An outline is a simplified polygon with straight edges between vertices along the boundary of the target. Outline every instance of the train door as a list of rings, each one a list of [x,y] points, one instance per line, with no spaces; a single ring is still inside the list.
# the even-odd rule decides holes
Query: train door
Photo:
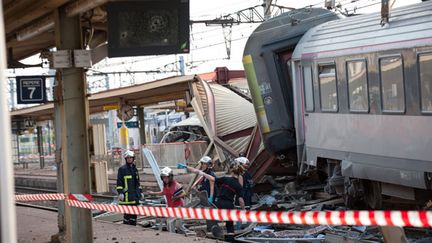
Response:
[[[286,93],[292,93],[292,87],[293,87],[291,71],[291,59],[293,51],[292,49],[285,51],[278,54],[278,62],[280,70],[279,71],[281,76],[281,80],[284,80],[286,84],[286,89],[284,93],[287,95],[286,99],[292,97],[292,95]],[[294,107],[288,107],[291,109]]]
[[[279,80],[285,84],[281,87],[284,87],[283,93],[284,95],[284,99],[286,102],[286,106],[289,118],[292,124],[291,131],[295,137],[294,115],[294,110],[296,100],[295,99],[295,94],[293,88],[294,83],[292,72],[292,65],[291,60],[292,54],[294,50],[293,49],[289,49],[278,54],[278,64]]]
[[[289,113],[290,117],[294,124],[296,143],[296,148],[297,164],[299,169],[301,164],[304,159],[305,155],[304,146],[304,126],[303,91],[300,61],[296,61],[292,60],[292,56],[293,50],[290,50],[280,53],[278,58],[279,62],[280,72],[283,77],[286,81],[291,93],[290,98],[292,99],[292,103],[291,109]]]

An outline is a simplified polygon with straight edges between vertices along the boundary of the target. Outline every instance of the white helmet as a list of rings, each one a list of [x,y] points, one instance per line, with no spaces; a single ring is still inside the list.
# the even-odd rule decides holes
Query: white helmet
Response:
[[[125,157],[123,158],[131,157],[135,157],[134,152],[130,150],[126,150],[123,155]]]
[[[173,174],[172,169],[168,167],[164,167],[161,171],[160,174],[161,178],[163,176],[172,176]]]
[[[242,165],[248,164],[251,162],[245,157],[239,157],[234,160],[235,161]]]
[[[201,163],[212,164],[212,159],[208,156],[203,156],[200,160],[199,162]]]
[[[236,159],[235,160],[231,162],[230,167],[230,171],[234,173],[239,175],[240,174],[244,171],[244,167],[243,167],[241,162],[238,161],[238,158]]]

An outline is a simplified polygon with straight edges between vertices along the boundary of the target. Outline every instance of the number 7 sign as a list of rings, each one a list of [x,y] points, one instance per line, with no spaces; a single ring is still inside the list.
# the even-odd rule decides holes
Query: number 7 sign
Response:
[[[17,104],[30,104],[45,103],[46,101],[45,76],[16,76],[17,94]]]

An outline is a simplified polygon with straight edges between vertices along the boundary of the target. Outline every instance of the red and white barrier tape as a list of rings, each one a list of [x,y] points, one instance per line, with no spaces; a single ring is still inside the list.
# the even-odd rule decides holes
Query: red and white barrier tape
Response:
[[[64,200],[68,198],[72,200],[85,201],[92,201],[92,196],[89,194],[68,194],[66,197],[66,194],[58,193],[53,193],[49,194],[31,194],[15,195],[15,201],[49,201]]]
[[[42,201],[59,200],[63,200],[65,199],[65,195],[60,193],[53,193],[51,194],[31,194],[15,195],[15,200],[18,201]]]
[[[91,195],[89,194],[68,194],[68,198],[72,200],[85,201],[92,201],[93,199]]]
[[[167,217],[189,219],[201,219],[221,221],[237,221],[262,223],[285,224],[318,225],[346,225],[369,226],[375,225],[379,226],[420,227],[432,227],[432,211],[335,211],[291,212],[255,211],[251,211],[223,209],[195,208],[172,208],[156,207],[101,204],[67,199],[66,201],[70,206],[89,209],[113,212],[159,217]],[[29,196],[27,195],[18,195],[21,196]]]
[[[188,219],[201,219],[221,221],[237,221],[262,223],[285,224],[320,225],[356,225],[369,226],[373,225],[384,226],[396,226],[403,227],[407,226],[414,227],[432,227],[432,212],[426,211],[350,211],[296,212],[249,211],[221,209],[195,208],[168,208],[156,207],[116,205],[98,204],[68,200],[68,204],[75,207],[122,213],[159,217],[168,217]]]

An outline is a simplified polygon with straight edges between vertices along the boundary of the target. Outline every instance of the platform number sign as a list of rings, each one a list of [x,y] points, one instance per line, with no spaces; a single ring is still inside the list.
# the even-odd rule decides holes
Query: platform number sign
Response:
[[[17,94],[17,104],[32,104],[45,103],[46,101],[45,76],[16,76]]]

